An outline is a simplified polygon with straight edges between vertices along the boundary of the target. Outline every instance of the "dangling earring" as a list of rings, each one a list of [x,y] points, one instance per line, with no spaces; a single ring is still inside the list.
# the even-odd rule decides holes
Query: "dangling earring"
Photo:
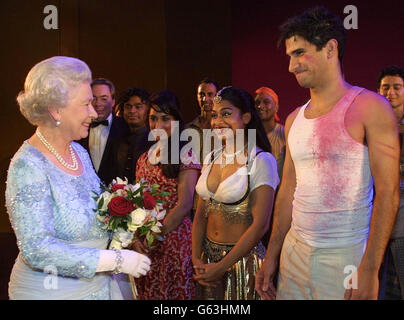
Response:
[[[55,123],[57,127],[60,126],[61,122],[62,121],[57,120]]]

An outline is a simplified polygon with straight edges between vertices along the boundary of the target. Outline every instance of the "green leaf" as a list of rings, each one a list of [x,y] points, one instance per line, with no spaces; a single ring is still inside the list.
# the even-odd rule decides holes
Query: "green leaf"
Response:
[[[111,189],[103,184],[102,182],[100,186],[102,191],[105,192],[106,191],[111,192]]]
[[[150,247],[153,243],[154,241],[154,236],[150,231],[146,236],[147,242]]]
[[[102,197],[99,202],[98,204],[98,208],[99,210],[103,207],[104,203],[104,198]]]
[[[149,230],[146,228],[143,227],[139,228],[140,232],[140,236],[143,236],[147,234]]]
[[[112,223],[112,228],[113,230],[117,229],[117,221],[116,217],[111,217]]]
[[[137,189],[133,194],[135,196],[139,194],[140,194],[140,193],[142,189],[141,187]]]
[[[160,196],[165,197],[170,195],[170,192],[160,192]]]

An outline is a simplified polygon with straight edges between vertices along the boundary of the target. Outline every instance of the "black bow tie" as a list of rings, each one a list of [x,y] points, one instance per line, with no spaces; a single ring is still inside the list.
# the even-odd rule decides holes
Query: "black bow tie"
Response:
[[[95,121],[91,122],[90,127],[93,128],[94,128],[100,125],[108,126],[109,122],[108,124],[108,120],[104,120],[102,121]]]

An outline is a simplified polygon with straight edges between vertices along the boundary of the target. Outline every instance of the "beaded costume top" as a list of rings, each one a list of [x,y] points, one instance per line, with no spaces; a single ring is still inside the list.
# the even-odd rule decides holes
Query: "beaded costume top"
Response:
[[[249,205],[249,196],[253,190],[260,186],[265,184],[271,186],[275,191],[279,182],[276,161],[272,154],[263,151],[257,148],[255,157],[237,170],[237,171],[220,183],[215,193],[211,192],[207,186],[207,179],[213,163],[221,154],[221,150],[212,152],[208,156],[212,161],[204,161],[204,166],[196,187],[197,192],[206,202],[205,216],[206,216],[212,211],[222,214],[224,219],[230,223],[252,222],[252,217]]]

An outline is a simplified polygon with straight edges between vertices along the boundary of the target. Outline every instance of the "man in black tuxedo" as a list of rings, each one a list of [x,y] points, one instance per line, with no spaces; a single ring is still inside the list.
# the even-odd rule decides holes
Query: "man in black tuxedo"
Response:
[[[94,167],[102,182],[107,185],[115,178],[115,172],[113,166],[114,161],[113,146],[119,138],[129,134],[129,128],[125,121],[120,117],[115,116],[112,112],[113,107],[115,103],[115,88],[112,82],[103,78],[94,79],[91,85],[93,96],[92,104],[99,117],[91,124],[88,137],[79,141],[79,142],[89,153]]]

